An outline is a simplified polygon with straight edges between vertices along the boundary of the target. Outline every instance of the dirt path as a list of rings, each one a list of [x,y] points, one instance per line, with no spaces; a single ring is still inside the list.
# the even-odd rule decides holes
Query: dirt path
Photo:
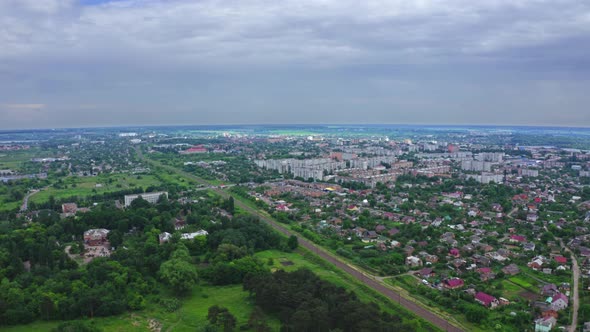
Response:
[[[570,253],[570,259],[572,260],[573,280],[573,295],[572,293],[573,309],[572,323],[567,331],[571,332],[575,332],[578,322],[578,313],[580,304],[579,301],[579,287],[580,271],[576,257],[572,251],[567,247],[564,246],[562,239],[559,239],[561,245],[566,251]]]

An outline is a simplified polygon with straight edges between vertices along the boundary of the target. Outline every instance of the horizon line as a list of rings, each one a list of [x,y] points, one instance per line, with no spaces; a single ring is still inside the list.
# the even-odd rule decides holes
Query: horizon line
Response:
[[[520,127],[535,128],[551,128],[574,129],[590,129],[590,125],[582,126],[563,125],[531,124],[453,124],[447,123],[443,124],[429,123],[340,123],[295,123],[291,124],[287,123],[253,123],[249,124],[143,124],[117,125],[77,126],[55,127],[40,127],[18,128],[12,128],[0,129],[0,133],[19,131],[32,131],[84,129],[106,129],[129,128],[150,128],[173,127],[221,127],[225,126],[230,127],[259,127],[282,126],[302,127],[305,126],[335,126],[352,127],[375,126],[383,127],[392,126],[397,126],[436,127],[487,127],[510,128]]]

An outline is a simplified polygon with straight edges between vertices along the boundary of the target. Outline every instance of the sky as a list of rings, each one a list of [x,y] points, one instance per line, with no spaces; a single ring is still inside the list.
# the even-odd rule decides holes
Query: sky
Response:
[[[313,0],[0,0],[0,129],[83,127],[87,126],[249,124],[457,124],[579,126],[590,127],[590,1],[577,0],[446,0]]]

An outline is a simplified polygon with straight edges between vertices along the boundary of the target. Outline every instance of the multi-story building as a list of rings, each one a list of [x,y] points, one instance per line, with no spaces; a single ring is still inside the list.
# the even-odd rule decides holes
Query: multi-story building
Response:
[[[491,171],[491,169],[492,163],[490,162],[474,160],[463,160],[461,163],[461,169],[467,171],[483,171],[487,172]]]
[[[479,153],[475,158],[480,161],[493,162],[501,162],[503,161],[504,153],[500,152],[487,152],[485,153]]]
[[[131,195],[126,195],[124,196],[125,206],[126,207],[130,206],[131,202],[140,197],[148,202],[153,204],[157,203],[161,196],[163,195],[167,198],[169,193],[165,192],[154,192],[152,193],[146,193]]]
[[[520,168],[518,171],[520,176],[536,177],[539,175],[539,171],[534,169],[530,169]]]

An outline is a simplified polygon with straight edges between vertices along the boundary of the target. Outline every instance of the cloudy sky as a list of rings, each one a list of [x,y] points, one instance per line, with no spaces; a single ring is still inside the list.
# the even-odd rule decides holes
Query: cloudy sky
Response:
[[[0,129],[88,126],[170,124],[356,123],[505,124],[590,126],[590,1],[580,0],[477,0],[363,0],[25,0],[0,0]]]

